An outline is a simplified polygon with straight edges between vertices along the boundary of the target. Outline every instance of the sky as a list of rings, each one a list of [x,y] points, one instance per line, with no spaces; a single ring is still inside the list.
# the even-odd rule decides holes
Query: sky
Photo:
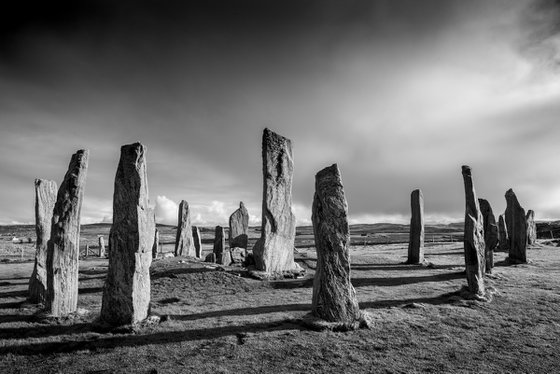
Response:
[[[310,224],[315,173],[336,162],[341,170],[351,223],[408,222],[410,218],[410,192],[417,187],[423,190],[427,222],[462,221],[465,204],[461,165],[471,165],[478,197],[488,199],[497,215],[505,211],[505,191],[512,187],[524,209],[534,209],[536,220],[560,219],[560,184],[558,140],[560,132],[560,2],[547,0],[381,0],[377,1],[259,0],[219,1],[92,0],[39,2],[28,0],[0,11],[0,224],[34,223],[34,178],[46,178],[61,183],[73,152],[86,147],[91,153],[82,211],[82,223],[111,222],[113,186],[121,145],[140,141],[146,146],[150,197],[159,223],[176,224],[178,202],[188,200],[193,221],[196,225],[226,225],[229,216],[243,200],[250,214],[250,225],[260,225],[262,190],[261,136],[265,126],[292,140],[294,156],[293,209],[299,225]]]

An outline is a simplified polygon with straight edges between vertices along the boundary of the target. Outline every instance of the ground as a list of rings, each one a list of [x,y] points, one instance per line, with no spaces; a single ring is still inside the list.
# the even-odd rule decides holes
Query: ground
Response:
[[[284,281],[264,282],[246,277],[242,267],[216,268],[190,258],[167,258],[153,262],[152,270],[152,314],[161,317],[161,323],[147,323],[135,329],[124,329],[108,332],[99,328],[95,321],[99,314],[102,288],[107,268],[107,260],[90,256],[80,261],[80,287],[79,308],[89,312],[76,318],[55,321],[42,318],[38,307],[24,301],[33,263],[14,258],[0,264],[0,373],[341,373],[407,373],[422,372],[445,373],[500,373],[523,372],[548,373],[557,372],[560,364],[560,249],[541,239],[528,253],[529,264],[509,266],[504,262],[506,253],[496,253],[496,266],[493,275],[485,278],[486,284],[495,294],[491,302],[466,301],[456,294],[465,284],[462,244],[458,242],[427,243],[426,258],[430,266],[403,265],[407,249],[405,244],[352,245],[351,249],[352,279],[362,309],[370,313],[374,322],[372,328],[345,332],[311,331],[301,324],[301,319],[310,311],[314,250],[301,245],[296,254],[301,264],[308,267],[307,278]]]

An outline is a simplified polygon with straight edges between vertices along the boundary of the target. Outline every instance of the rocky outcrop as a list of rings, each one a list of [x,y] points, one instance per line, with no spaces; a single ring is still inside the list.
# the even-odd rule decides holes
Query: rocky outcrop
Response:
[[[39,303],[44,304],[45,302],[47,287],[47,244],[51,235],[51,230],[53,211],[57,196],[57,187],[56,182],[42,179],[35,179],[35,218],[36,240],[36,250],[34,268],[29,283],[29,301],[33,303]]]
[[[499,239],[498,250],[500,251],[507,252],[509,247],[509,244],[507,228],[505,221],[505,214],[501,214],[499,217],[498,224]]]
[[[247,248],[248,238],[248,230],[249,214],[242,201],[239,207],[230,217],[229,220],[229,240],[230,248],[240,247],[241,248]]]
[[[411,215],[410,228],[408,252],[408,258],[407,263],[414,264],[422,263],[424,260],[424,201],[422,192],[419,188],[411,192]]]
[[[483,199],[478,199],[481,212],[483,219],[483,223],[485,247],[485,273],[492,273],[492,269],[494,266],[494,251],[497,247],[498,243],[498,226],[496,222],[495,217],[490,204],[487,200]]]
[[[469,292],[478,296],[485,296],[485,290],[483,274],[485,263],[485,247],[483,223],[483,219],[473,183],[471,169],[469,166],[462,166],[462,173],[464,182],[466,206],[465,211],[464,246],[464,250],[466,269],[466,274]]]
[[[154,241],[155,225],[153,214],[150,210],[145,147],[139,143],[121,146],[121,153],[114,184],[113,213],[113,222],[110,232],[109,239],[110,247],[108,272],[103,291],[101,314],[101,320],[112,325],[134,324],[148,317],[150,302],[150,269]]]
[[[506,192],[505,196],[507,204],[505,215],[505,219],[508,233],[508,247],[509,253],[508,260],[513,263],[527,263],[526,253],[528,240],[527,239],[527,223],[525,211],[520,205],[515,194],[511,188]]]
[[[202,258],[202,254],[201,237],[199,229],[197,226],[192,226],[192,233],[193,241],[195,249],[195,256],[198,258]]]
[[[270,274],[280,273],[293,271],[300,272],[301,268],[294,260],[294,248],[296,219],[292,211],[292,196],[293,158],[291,141],[265,128],[262,139],[263,185],[263,195],[261,237],[254,246],[253,251],[257,269]]]
[[[182,200],[179,205],[178,222],[175,250],[175,256],[196,256],[196,252],[192,232],[190,213],[189,206],[186,200]]]
[[[312,309],[312,314],[317,317],[329,322],[337,322],[351,325],[360,319],[362,315],[360,311],[355,291],[350,279],[350,260],[349,253],[350,237],[348,221],[348,209],[340,172],[336,164],[317,172],[315,179],[315,191],[312,209],[312,218],[317,256],[317,266],[313,284]]]
[[[77,310],[78,288],[79,244],[80,232],[80,216],[88,165],[89,150],[78,150],[72,157],[66,174],[57,194],[57,200],[54,207],[51,229],[51,237],[48,242],[47,259],[47,286],[46,311],[56,317],[65,316]]]
[[[528,210],[526,215],[527,227],[527,239],[528,245],[531,245],[536,243],[537,235],[536,223],[534,217],[534,211],[532,210]]]

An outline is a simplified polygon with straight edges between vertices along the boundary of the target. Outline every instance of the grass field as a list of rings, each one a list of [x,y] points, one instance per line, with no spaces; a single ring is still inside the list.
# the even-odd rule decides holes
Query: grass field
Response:
[[[309,229],[298,230],[296,258],[308,270],[306,278],[286,281],[264,282],[246,277],[244,269],[239,267],[216,268],[190,258],[171,258],[155,261],[152,267],[152,313],[161,317],[161,322],[109,332],[101,330],[95,322],[100,310],[102,288],[107,269],[107,260],[91,256],[80,261],[80,287],[79,306],[85,314],[71,318],[53,321],[41,318],[38,307],[25,302],[27,285],[33,262],[8,257],[7,248],[2,258],[10,260],[0,264],[0,373],[349,373],[373,372],[378,373],[510,373],[514,372],[557,373],[560,362],[560,249],[543,240],[528,250],[529,264],[506,266],[504,253],[496,253],[494,274],[486,278],[486,284],[496,293],[490,303],[464,300],[457,293],[465,284],[463,251],[461,242],[427,242],[426,257],[432,266],[402,265],[406,258],[407,245],[398,243],[402,233],[387,234],[389,244],[359,245],[363,233],[355,230],[351,249],[352,279],[361,307],[373,316],[374,324],[371,329],[346,332],[318,332],[307,329],[300,322],[310,309],[315,250],[304,245],[309,238]],[[81,230],[85,239],[96,245],[96,235],[108,233],[109,226],[98,225]],[[174,227],[161,227],[162,241],[173,243]],[[203,231],[206,251],[210,249],[213,231]],[[255,230],[251,235],[253,240],[258,234]]]

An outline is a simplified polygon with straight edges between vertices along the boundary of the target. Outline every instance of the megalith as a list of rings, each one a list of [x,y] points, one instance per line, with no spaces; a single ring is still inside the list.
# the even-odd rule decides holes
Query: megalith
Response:
[[[36,240],[36,248],[34,268],[29,283],[29,301],[33,303],[39,303],[44,304],[46,295],[47,285],[47,244],[50,238],[53,213],[54,206],[56,202],[57,192],[57,186],[54,181],[39,179],[35,179],[35,218]]]
[[[88,166],[89,150],[78,150],[72,157],[66,174],[57,194],[57,200],[53,209],[53,215],[51,229],[51,236],[48,242],[47,257],[47,294],[45,306],[48,313],[55,317],[65,316],[77,310],[78,286],[79,245],[80,229],[80,217]]]
[[[507,252],[509,247],[507,227],[505,221],[505,214],[502,214],[499,216],[498,223],[499,239],[499,243],[498,248],[500,251]]]
[[[317,255],[317,266],[313,284],[312,312],[314,316],[330,322],[338,322],[346,324],[351,324],[359,320],[362,315],[360,311],[355,291],[350,278],[350,260],[349,253],[350,237],[348,219],[348,208],[345,196],[340,172],[337,165],[333,165],[318,172],[315,177],[315,191],[312,208],[312,219]]]
[[[196,254],[192,233],[190,213],[188,202],[183,199],[180,203],[178,213],[178,223],[176,239],[175,250],[175,256],[195,256]]]
[[[293,164],[292,145],[290,140],[273,132],[267,128],[263,131],[262,142],[263,184],[261,236],[254,246],[253,250],[256,268],[269,274],[293,271],[301,271],[301,267],[294,262],[294,248],[296,220],[292,210],[292,192]]]
[[[224,264],[224,251],[226,250],[225,235],[224,228],[219,225],[215,227],[215,235],[213,248],[213,252],[215,255],[216,263],[220,264]],[[225,264],[228,265],[230,264]]]
[[[201,238],[200,231],[198,226],[192,226],[192,233],[193,241],[195,249],[195,256],[198,258],[202,258],[202,253]]]
[[[464,252],[466,268],[466,274],[469,292],[475,295],[484,296],[485,290],[483,275],[485,260],[484,256],[485,252],[485,247],[483,223],[483,219],[476,193],[473,183],[471,169],[469,166],[463,165],[462,172],[464,182],[466,206],[465,211],[464,238]]]
[[[99,252],[99,257],[105,257],[106,253],[104,237],[101,234],[98,238]]]
[[[505,214],[505,218],[508,235],[508,249],[509,251],[508,260],[514,263],[526,263],[527,236],[527,223],[525,211],[520,205],[516,196],[513,190],[509,189],[506,193],[505,196],[507,204]]]
[[[156,228],[154,231],[154,238],[152,246],[152,258],[155,259],[156,259],[159,252],[159,230]]]
[[[109,236],[109,243],[110,247],[108,272],[103,291],[101,313],[100,317],[104,322],[117,326],[136,323],[143,320],[148,316],[150,304],[150,275],[149,270],[152,260],[152,253],[154,241],[155,225],[154,216],[149,207],[149,196],[147,176],[146,153],[145,147],[140,142],[121,146],[121,154],[115,178],[113,202],[113,222]]]
[[[493,211],[490,204],[487,200],[478,198],[479,205],[483,219],[483,224],[485,248],[485,268],[484,266],[485,273],[492,273],[492,269],[494,266],[494,251],[498,244],[498,228]]]
[[[411,194],[411,214],[410,229],[408,251],[408,257],[407,264],[416,264],[424,262],[424,201],[422,191],[419,189],[415,189]]]
[[[243,248],[247,249],[248,237],[248,229],[249,215],[247,210],[241,201],[239,207],[235,212],[233,212],[229,218],[229,244],[231,249],[236,247]]]
[[[532,210],[528,210],[526,215],[527,227],[527,239],[528,245],[531,245],[536,243],[537,235],[536,223],[534,217],[534,211]]]

